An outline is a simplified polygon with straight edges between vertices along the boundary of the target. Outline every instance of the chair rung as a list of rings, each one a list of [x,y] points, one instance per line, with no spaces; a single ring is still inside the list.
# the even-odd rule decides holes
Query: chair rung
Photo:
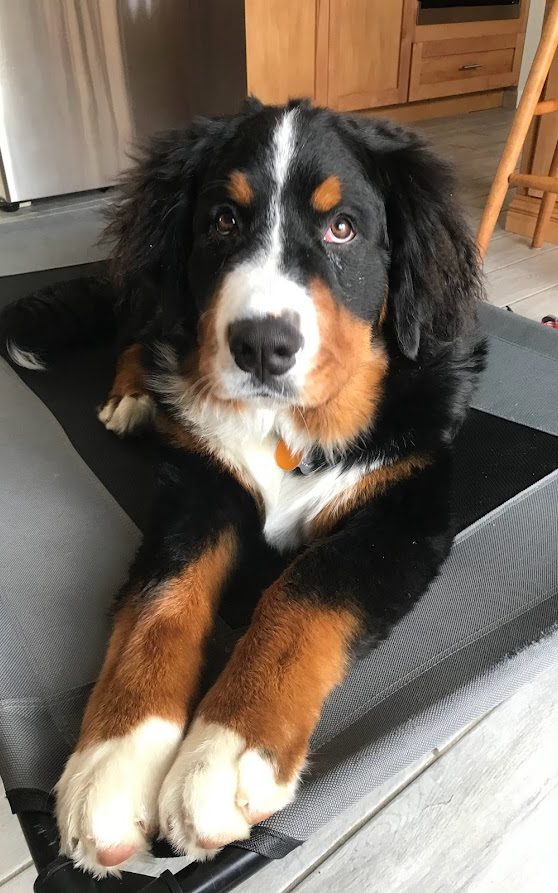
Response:
[[[553,100],[547,100],[541,101],[536,105],[535,110],[533,114],[537,116],[543,115],[558,111],[558,99]]]
[[[541,176],[530,174],[512,174],[509,178],[510,185],[537,189],[546,192],[558,193],[558,177],[545,176]]]

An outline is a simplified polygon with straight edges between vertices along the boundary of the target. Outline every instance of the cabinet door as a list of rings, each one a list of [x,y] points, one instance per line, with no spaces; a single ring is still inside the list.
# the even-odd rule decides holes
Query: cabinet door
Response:
[[[290,98],[314,98],[315,82],[316,0],[245,0],[247,87],[248,93],[256,95],[261,101],[272,104],[286,103]]]
[[[361,109],[400,103],[407,101],[410,66],[410,53],[416,18],[417,0],[329,0],[328,100],[329,105],[340,110]]]

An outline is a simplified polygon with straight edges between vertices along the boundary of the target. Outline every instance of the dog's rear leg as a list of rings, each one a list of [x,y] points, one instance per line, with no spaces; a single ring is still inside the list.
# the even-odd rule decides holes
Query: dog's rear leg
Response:
[[[147,426],[154,420],[154,404],[152,399],[146,391],[144,373],[141,358],[141,345],[133,344],[125,349],[120,355],[117,364],[116,373],[111,390],[105,403],[100,408],[98,412],[98,419],[108,430],[120,436],[135,433]]]

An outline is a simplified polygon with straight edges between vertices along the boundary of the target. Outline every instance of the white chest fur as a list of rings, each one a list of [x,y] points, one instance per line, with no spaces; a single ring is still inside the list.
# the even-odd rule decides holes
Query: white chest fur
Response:
[[[305,475],[283,471],[275,462],[275,451],[279,436],[293,449],[303,451],[309,447],[306,435],[293,428],[291,415],[288,410],[253,404],[233,411],[224,405],[198,398],[184,387],[184,378],[175,372],[176,358],[172,353],[165,355],[161,353],[170,373],[153,381],[153,385],[173,407],[175,415],[189,428],[193,429],[210,447],[215,456],[237,469],[243,477],[251,481],[262,498],[265,511],[264,536],[269,543],[280,550],[299,547],[308,537],[312,521],[328,504],[340,499],[366,472],[382,463],[355,466],[348,471],[334,466]]]
[[[362,475],[362,469],[358,468],[344,471],[336,467],[316,471],[306,475],[282,471],[275,462],[275,449],[278,439],[270,435],[261,442],[244,443],[241,450],[235,451],[234,460],[254,482],[263,499],[265,510],[264,536],[270,544],[281,550],[297,547],[307,539],[312,520],[329,504],[343,495]]]

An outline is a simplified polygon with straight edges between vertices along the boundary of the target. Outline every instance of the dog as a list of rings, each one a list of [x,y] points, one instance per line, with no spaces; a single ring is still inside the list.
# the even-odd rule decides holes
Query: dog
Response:
[[[236,115],[195,121],[189,129],[156,137],[123,182],[108,230],[114,242],[110,279],[37,294],[7,309],[0,327],[13,362],[40,369],[67,343],[120,333],[121,349],[114,385],[98,416],[108,429],[122,435],[152,423],[165,441],[152,520],[115,607],[113,629],[102,669],[85,711],[79,741],[56,788],[62,852],[96,876],[113,873],[157,831],[178,851],[205,860],[230,842],[248,838],[251,827],[293,801],[324,701],[343,678],[358,648],[374,647],[427,589],[449,552],[452,540],[450,496],[452,442],[463,420],[485,357],[476,312],[483,290],[476,248],[456,204],[452,174],[417,135],[386,121],[343,115],[299,101],[271,108],[252,100]],[[198,693],[204,652],[218,606],[237,588],[257,590],[249,625],[218,678],[200,702]]]

